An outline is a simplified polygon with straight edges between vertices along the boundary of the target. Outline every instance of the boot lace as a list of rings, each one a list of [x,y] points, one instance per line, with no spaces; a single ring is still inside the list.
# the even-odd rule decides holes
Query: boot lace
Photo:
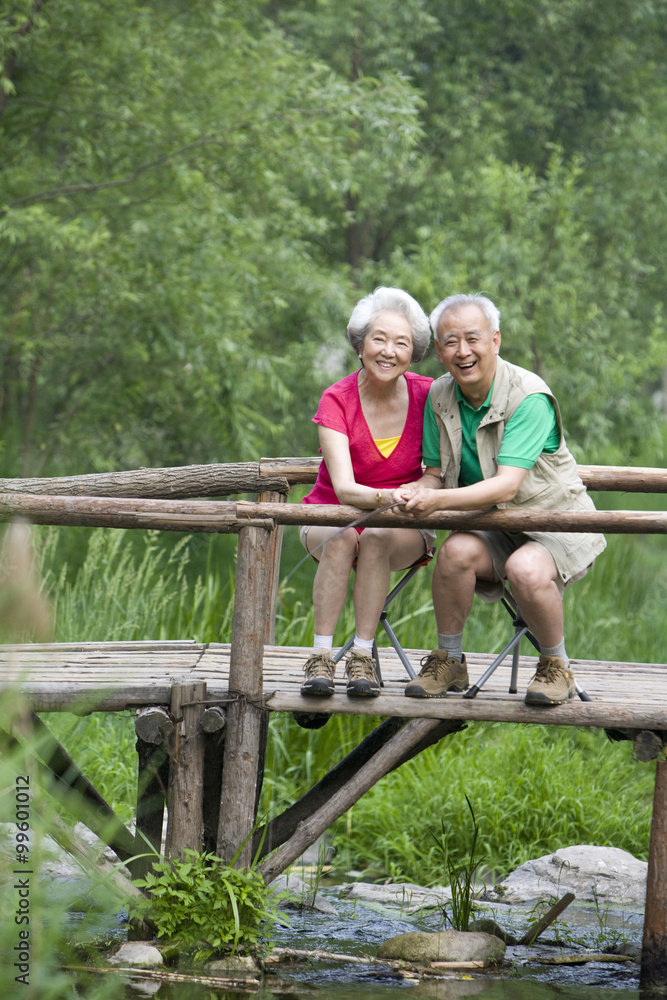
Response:
[[[445,672],[449,665],[455,662],[455,658],[451,657],[444,659],[430,653],[422,658],[420,662],[420,676],[424,677],[431,676],[438,680],[440,674]]]
[[[346,673],[351,680],[360,679],[364,679],[375,680],[375,665],[372,657],[355,654],[349,654],[346,660]]]
[[[563,676],[564,670],[562,662],[556,657],[548,657],[538,662],[534,679],[544,683],[549,684],[556,682]]]
[[[313,654],[309,657],[304,666],[305,675],[307,679],[312,679],[318,677],[326,677],[332,679],[335,677],[335,665],[330,655],[323,652]]]

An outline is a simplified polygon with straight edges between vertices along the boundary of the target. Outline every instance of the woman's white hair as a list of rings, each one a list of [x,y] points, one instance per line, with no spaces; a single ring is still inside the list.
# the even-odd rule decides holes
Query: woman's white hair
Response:
[[[429,345],[430,331],[427,316],[415,299],[402,289],[390,287],[381,286],[359,301],[353,310],[347,328],[347,336],[355,352],[359,354],[362,349],[363,342],[377,313],[388,311],[398,313],[406,317],[411,327],[413,344],[412,362],[417,362],[423,359]]]
[[[431,313],[429,318],[436,342],[438,338],[438,325],[443,314],[448,311],[455,311],[466,305],[476,305],[481,309],[489,325],[490,330],[493,334],[500,326],[500,312],[492,301],[486,296],[477,293],[457,294],[449,296],[440,302]]]

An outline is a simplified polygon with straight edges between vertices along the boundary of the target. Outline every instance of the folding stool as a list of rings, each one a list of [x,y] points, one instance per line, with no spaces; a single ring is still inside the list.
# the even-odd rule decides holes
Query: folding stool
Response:
[[[394,599],[410,581],[421,567],[428,565],[435,553],[436,547],[432,546],[428,551],[409,566],[401,578],[387,595],[379,621],[408,674],[412,680],[416,675],[406,655],[387,618],[387,609]],[[376,639],[374,638],[372,651],[377,675],[380,685],[383,685]],[[347,652],[353,647],[354,633],[339,651],[334,655],[334,662],[338,663]]]
[[[502,651],[497,655],[482,676],[463,693],[464,698],[474,698],[489,678],[510,652],[512,653],[512,665],[509,692],[513,694],[517,693],[517,686],[520,644],[524,636],[529,640],[539,654],[541,650],[538,642],[530,630],[523,618],[516,602],[509,589],[505,586],[501,602],[513,619],[514,634]],[[593,700],[575,680],[575,688],[579,698],[584,702]]]

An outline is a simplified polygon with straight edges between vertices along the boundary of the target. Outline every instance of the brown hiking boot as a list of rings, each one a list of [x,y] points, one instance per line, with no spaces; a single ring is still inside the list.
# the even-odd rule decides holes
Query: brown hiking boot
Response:
[[[563,704],[576,695],[576,688],[573,673],[563,658],[542,654],[539,658],[535,675],[528,686],[525,700],[526,704],[547,706]]]
[[[368,651],[354,647],[346,656],[345,674],[348,679],[346,692],[349,697],[377,697],[380,693],[380,685],[376,675],[375,664],[373,657]]]
[[[329,697],[334,693],[335,664],[331,652],[327,650],[320,649],[315,651],[307,660],[304,666],[305,675],[306,679],[301,687],[301,694],[305,696]]]
[[[422,698],[436,698],[446,696],[448,691],[460,692],[468,688],[469,682],[466,660],[464,654],[461,660],[448,655],[447,651],[436,648],[421,660],[421,671],[406,687],[404,692],[407,697]]]

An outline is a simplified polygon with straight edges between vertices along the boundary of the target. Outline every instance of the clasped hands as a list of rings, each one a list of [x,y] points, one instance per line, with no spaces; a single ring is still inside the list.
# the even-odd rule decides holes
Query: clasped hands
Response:
[[[429,515],[442,508],[442,490],[430,488],[416,483],[409,483],[392,490],[392,501],[401,504],[401,509],[412,516]]]

